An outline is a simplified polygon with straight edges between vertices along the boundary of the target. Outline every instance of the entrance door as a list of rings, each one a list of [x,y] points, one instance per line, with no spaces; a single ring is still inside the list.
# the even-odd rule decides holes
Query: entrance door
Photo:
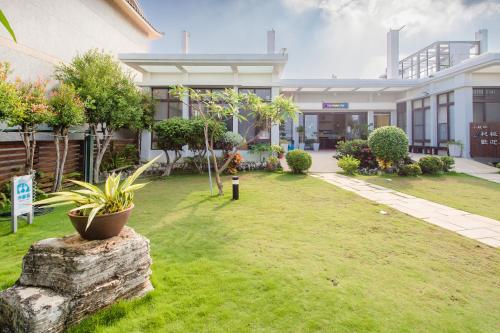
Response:
[[[374,127],[377,128],[385,126],[390,126],[391,122],[391,120],[390,113],[380,113],[374,115]]]

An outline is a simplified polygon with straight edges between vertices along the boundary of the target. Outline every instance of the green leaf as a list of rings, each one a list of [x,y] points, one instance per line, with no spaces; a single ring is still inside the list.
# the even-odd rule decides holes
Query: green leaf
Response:
[[[12,37],[15,42],[17,43],[16,37],[9,23],[2,10],[0,8],[0,23],[2,24]]]
[[[87,230],[90,226],[94,218],[99,211],[101,209],[105,206],[103,204],[93,208],[90,213],[88,217],[88,218],[87,224],[85,229],[87,232]]]

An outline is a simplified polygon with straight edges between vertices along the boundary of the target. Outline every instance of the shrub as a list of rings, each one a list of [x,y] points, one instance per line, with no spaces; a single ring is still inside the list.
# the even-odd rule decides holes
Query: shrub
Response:
[[[427,174],[438,174],[443,171],[443,166],[444,166],[442,161],[439,157],[433,156],[425,156],[420,159],[418,163],[421,169],[422,173]]]
[[[385,126],[376,129],[369,135],[368,144],[374,155],[381,160],[388,161],[396,164],[405,158],[408,154],[408,140],[406,134],[402,129],[392,126]]]
[[[312,164],[312,160],[311,155],[306,152],[302,150],[294,150],[286,153],[286,160],[288,165],[293,173],[301,173],[306,172],[310,168]]]
[[[278,158],[274,156],[269,156],[266,162],[266,170],[269,171],[275,171],[281,169],[281,167],[280,162]]]
[[[239,166],[240,166],[243,161],[243,160],[242,156],[238,153],[236,153],[226,169],[227,173],[232,174],[236,174],[238,171]],[[225,160],[231,156],[229,154],[225,154],[224,159]]]
[[[341,168],[342,168],[345,173],[349,175],[353,175],[358,169],[360,165],[360,161],[352,156],[348,155],[346,155],[339,159],[337,165]]]
[[[422,171],[419,165],[415,163],[416,164],[406,164],[402,166],[398,169],[398,175],[403,176],[418,176],[422,174]]]
[[[234,149],[232,148],[238,147],[243,143],[244,143],[245,139],[238,133],[228,131],[223,134],[220,140],[223,150],[228,151],[230,151]]]
[[[441,160],[443,163],[443,171],[446,172],[450,172],[453,167],[455,163],[453,157],[447,156],[443,156],[442,155]]]
[[[343,141],[339,142],[336,147],[337,151],[337,155],[335,157],[339,159],[344,156],[348,155],[352,156],[360,161],[360,168],[365,168],[370,169],[377,168],[378,166],[375,156],[371,150],[368,146],[368,140],[354,139],[356,140]]]

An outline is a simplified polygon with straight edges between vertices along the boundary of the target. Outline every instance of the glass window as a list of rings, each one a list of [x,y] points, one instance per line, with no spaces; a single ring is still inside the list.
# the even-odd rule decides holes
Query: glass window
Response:
[[[454,130],[452,134],[451,132],[453,127],[453,122],[451,122],[452,113],[454,108],[454,104],[453,100],[454,96],[453,92],[437,95],[438,108],[437,115],[437,137],[438,145],[445,143],[454,137]]]
[[[244,116],[247,119],[239,122],[238,129],[239,134],[245,138],[249,144],[258,143],[270,143],[271,135],[270,124],[260,121],[250,114],[250,111],[244,110],[239,110],[240,114]],[[252,93],[260,97],[266,101],[271,101],[271,88],[242,88],[238,91],[243,94],[248,93]]]
[[[285,140],[289,143],[292,143],[293,139],[293,119],[289,118],[288,118],[281,124],[280,125],[280,140]]]
[[[473,103],[473,122],[484,122],[485,120],[484,111],[485,103]]]
[[[500,102],[496,102],[498,103],[485,103],[485,121],[488,122],[500,122]]]
[[[171,95],[168,88],[152,88],[151,92],[155,103],[155,111],[154,118],[155,122],[160,121],[174,117],[182,117],[182,102],[177,98]],[[158,149],[157,142],[157,137],[153,130],[151,138],[151,149]]]
[[[430,98],[428,97],[426,98],[420,99],[412,101],[412,120],[413,144],[417,144],[424,145],[430,141],[431,132],[430,115]]]
[[[391,122],[390,115],[390,113],[376,113],[374,116],[374,127],[377,128],[385,126],[389,126]]]
[[[406,132],[406,124],[407,120],[406,115],[406,102],[402,102],[397,104],[397,114],[396,112],[397,120],[396,118],[397,127],[401,128],[402,129]]]

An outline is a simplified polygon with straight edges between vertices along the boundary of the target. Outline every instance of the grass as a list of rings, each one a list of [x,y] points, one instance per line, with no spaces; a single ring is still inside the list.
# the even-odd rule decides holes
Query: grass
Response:
[[[137,195],[136,207],[129,225],[150,239],[154,263],[152,279],[155,290],[143,299],[121,302],[89,318],[73,328],[72,332],[381,332],[498,332],[500,312],[500,251],[376,204],[313,177],[258,173],[240,174],[240,201],[230,201],[230,193],[221,198],[207,196],[207,178],[199,176],[174,176],[165,180],[155,181]],[[15,282],[20,272],[21,260],[31,243],[42,238],[61,236],[73,231],[61,209],[49,215],[37,218],[32,226],[21,225],[18,234],[8,234],[9,223],[0,223],[0,274],[1,288],[7,288]],[[227,192],[231,183],[228,177],[225,181]],[[388,215],[379,214],[380,209],[387,210]]]
[[[452,207],[472,213],[500,220],[500,211],[498,203],[500,192],[500,184],[488,181],[482,179],[459,173],[450,173],[445,175],[437,176],[402,177],[397,175],[369,176],[360,176],[363,180],[408,194]]]

